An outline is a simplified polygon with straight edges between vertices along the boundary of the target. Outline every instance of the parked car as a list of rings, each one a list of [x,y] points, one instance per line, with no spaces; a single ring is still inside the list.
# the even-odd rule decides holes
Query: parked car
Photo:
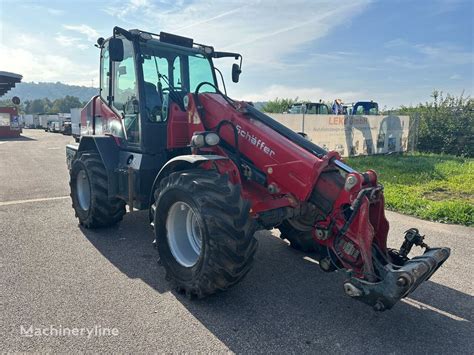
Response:
[[[62,134],[65,135],[71,135],[72,133],[71,121],[65,121],[62,128]]]

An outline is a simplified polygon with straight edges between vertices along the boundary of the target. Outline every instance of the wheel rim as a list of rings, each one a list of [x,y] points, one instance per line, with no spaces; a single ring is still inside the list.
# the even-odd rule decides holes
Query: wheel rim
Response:
[[[181,265],[185,267],[193,267],[197,262],[201,253],[202,247],[202,236],[200,224],[193,209],[186,203],[180,201],[173,204],[169,211],[166,223],[168,244],[171,252],[176,261]]]
[[[77,174],[76,183],[77,198],[80,208],[87,211],[90,207],[91,199],[91,192],[89,180],[88,176],[85,170],[79,170],[81,171]]]

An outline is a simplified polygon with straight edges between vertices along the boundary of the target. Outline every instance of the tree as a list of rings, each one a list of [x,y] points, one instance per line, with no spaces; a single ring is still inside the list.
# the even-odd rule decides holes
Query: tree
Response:
[[[417,149],[421,151],[437,153],[443,153],[457,155],[474,156],[474,100],[461,94],[458,98],[447,93],[446,97],[441,91],[434,91],[431,96],[433,101],[413,107],[402,107],[398,110],[398,114],[407,114],[414,118],[418,118],[417,145]]]
[[[83,106],[79,98],[72,96],[67,95],[63,98],[54,100],[50,113],[65,113],[70,112],[71,107],[72,108],[76,108],[83,107]]]
[[[298,102],[298,98],[293,99],[285,98],[276,98],[275,100],[271,100],[266,103],[262,108],[263,111],[269,113],[282,113],[288,110],[293,104]]]
[[[51,101],[46,98],[42,98],[44,99],[37,99],[29,101],[25,101],[25,112],[28,114],[39,114],[48,113],[52,105]]]
[[[28,114],[60,113],[69,113],[71,108],[80,108],[84,107],[84,103],[80,101],[80,99],[74,96],[67,95],[63,98],[57,99],[52,102],[47,98],[40,99],[28,100],[24,102],[24,112]]]

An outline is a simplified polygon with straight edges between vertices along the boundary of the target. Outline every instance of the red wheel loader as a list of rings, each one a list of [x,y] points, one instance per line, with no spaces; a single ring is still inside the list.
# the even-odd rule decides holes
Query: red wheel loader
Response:
[[[167,278],[177,290],[191,297],[202,297],[227,289],[241,280],[250,270],[257,246],[255,230],[277,228],[292,247],[313,253],[324,271],[341,270],[347,276],[343,286],[346,294],[379,310],[389,309],[430,277],[450,255],[449,248],[430,248],[416,229],[408,230],[400,250],[389,249],[386,242],[389,226],[384,214],[383,190],[374,171],[359,173],[343,163],[337,152],[328,152],[244,102],[231,99],[219,88],[214,60],[227,57],[238,61],[232,65],[232,82],[238,82],[243,58],[239,53],[220,52],[209,46],[196,43],[191,39],[163,32],[158,34],[115,27],[111,38],[99,38],[97,44],[100,49],[100,94],[91,99],[81,113],[81,135],[79,144],[67,146],[66,151],[69,170],[72,204],[81,225],[86,228],[108,227],[121,221],[129,204],[129,210],[148,210],[161,265],[166,269]],[[408,254],[413,246],[425,247],[425,254],[409,259]]]

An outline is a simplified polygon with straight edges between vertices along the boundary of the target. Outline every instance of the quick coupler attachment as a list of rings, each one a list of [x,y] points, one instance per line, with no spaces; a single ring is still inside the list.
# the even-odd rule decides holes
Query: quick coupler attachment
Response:
[[[392,262],[381,263],[379,258],[374,258],[374,264],[379,280],[372,282],[363,279],[352,277],[344,283],[344,289],[346,294],[367,304],[373,306],[376,311],[382,311],[392,308],[400,299],[405,297],[416,289],[420,284],[429,279],[440,266],[447,260],[450,255],[450,249],[445,247],[437,248],[430,248],[423,242],[423,238],[416,229],[412,229],[406,232],[405,240],[399,251],[390,251],[389,256]],[[424,254],[410,259],[407,256],[413,245],[417,245],[426,248]]]

